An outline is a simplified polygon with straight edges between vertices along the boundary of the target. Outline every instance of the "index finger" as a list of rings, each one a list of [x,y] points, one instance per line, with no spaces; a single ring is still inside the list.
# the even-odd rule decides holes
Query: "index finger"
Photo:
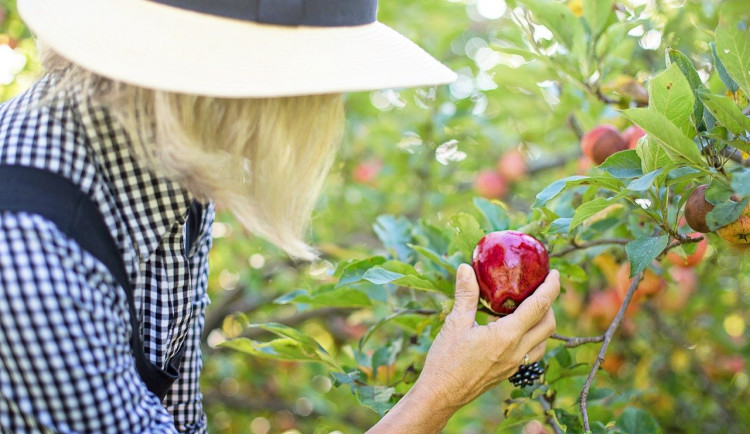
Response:
[[[512,328],[521,334],[525,333],[540,321],[551,307],[554,301],[560,293],[559,272],[553,269],[549,272],[547,277],[543,283],[526,299],[521,303],[513,313],[499,319],[493,323],[497,327],[504,329]]]

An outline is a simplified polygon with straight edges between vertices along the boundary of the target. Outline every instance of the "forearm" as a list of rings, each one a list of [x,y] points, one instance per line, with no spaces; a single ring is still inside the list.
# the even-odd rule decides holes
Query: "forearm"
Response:
[[[418,381],[406,395],[374,426],[369,430],[367,434],[418,434],[437,433],[445,426],[452,415],[459,409],[434,392],[428,387]]]

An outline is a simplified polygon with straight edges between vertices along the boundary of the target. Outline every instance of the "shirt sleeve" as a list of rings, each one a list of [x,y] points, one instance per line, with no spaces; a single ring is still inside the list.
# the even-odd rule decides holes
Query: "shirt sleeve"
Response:
[[[176,427],[180,432],[193,433],[205,433],[207,428],[206,416],[202,406],[202,396],[199,386],[199,378],[202,367],[202,360],[200,343],[205,323],[205,311],[210,302],[207,291],[209,268],[209,253],[212,241],[211,230],[215,214],[213,204],[204,207],[198,238],[192,252],[188,252],[190,265],[191,286],[194,292],[192,306],[191,323],[185,343],[185,352],[180,369],[180,377],[171,388],[164,400],[164,404],[169,412],[173,415]]]
[[[125,294],[102,264],[43,217],[21,213],[0,213],[0,343],[0,432],[87,432],[176,433],[174,422],[157,397],[149,392],[137,373],[129,342],[131,330]]]

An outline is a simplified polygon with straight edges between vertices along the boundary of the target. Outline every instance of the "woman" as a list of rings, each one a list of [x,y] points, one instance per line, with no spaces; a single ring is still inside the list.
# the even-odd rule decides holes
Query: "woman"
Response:
[[[7,190],[35,184],[37,179],[52,176],[82,195],[74,203],[91,203],[106,234],[81,229],[79,224],[62,224],[50,215],[11,204],[0,213],[0,364],[0,429],[13,432],[205,432],[206,426],[198,383],[201,366],[199,339],[202,332],[214,203],[229,209],[250,232],[268,239],[296,258],[313,259],[316,253],[302,240],[312,209],[339,142],[343,118],[342,92],[447,83],[456,76],[406,39],[376,21],[377,0],[71,0],[18,0],[19,12],[40,41],[40,53],[48,73],[27,92],[0,106],[0,168],[8,175],[21,167],[33,176]],[[515,313],[482,327],[474,322],[479,290],[471,267],[463,264],[458,271],[455,306],[429,352],[422,375],[408,394],[371,431],[376,432],[437,432],[457,409],[514,372],[523,360],[539,360],[555,324],[550,305],[560,291],[557,272],[551,272],[546,282]],[[122,271],[94,251],[111,242]],[[37,187],[34,193],[56,201],[56,197]]]

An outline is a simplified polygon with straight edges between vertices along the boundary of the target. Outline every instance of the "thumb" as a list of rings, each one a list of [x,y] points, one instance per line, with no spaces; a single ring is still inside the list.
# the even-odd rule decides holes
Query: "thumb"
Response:
[[[479,296],[479,288],[473,268],[467,264],[461,264],[457,271],[457,275],[455,291],[455,300],[453,308],[448,318],[453,324],[459,328],[470,328],[474,324]]]

